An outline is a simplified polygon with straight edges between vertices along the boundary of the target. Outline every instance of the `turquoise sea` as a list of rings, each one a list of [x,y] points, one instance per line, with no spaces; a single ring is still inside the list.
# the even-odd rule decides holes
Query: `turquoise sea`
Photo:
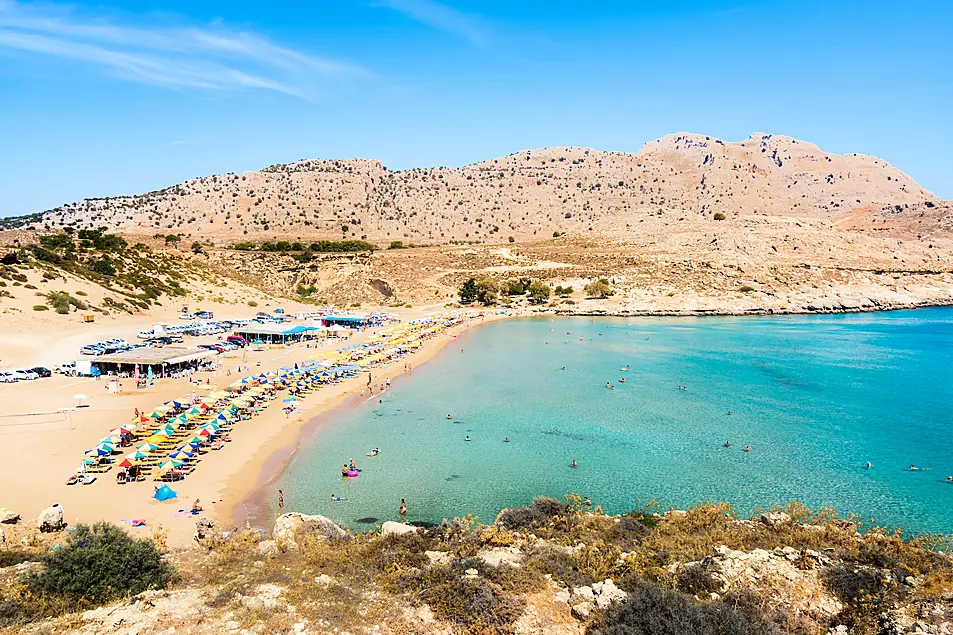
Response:
[[[400,498],[407,499],[409,521],[434,522],[471,513],[490,523],[502,508],[529,504],[534,497],[578,492],[614,514],[654,499],[665,505],[684,506],[707,500],[728,500],[742,513],[793,499],[815,506],[830,502],[841,511],[914,531],[953,532],[953,485],[944,481],[953,473],[953,308],[868,314],[731,318],[611,319],[557,318],[509,320],[471,329],[411,375],[397,379],[382,400],[368,400],[322,428],[297,452],[277,486],[284,489],[287,509],[325,515],[354,530],[368,529],[385,520],[398,520]],[[362,472],[358,478],[341,479],[340,466],[353,456]],[[380,446],[383,454],[369,459],[367,450]],[[346,500],[332,503],[332,493]]]

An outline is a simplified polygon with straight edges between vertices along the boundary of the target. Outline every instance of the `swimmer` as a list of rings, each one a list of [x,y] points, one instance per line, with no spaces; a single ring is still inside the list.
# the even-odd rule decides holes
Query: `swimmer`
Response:
[[[872,465],[872,463],[868,461],[866,464],[866,469],[871,469]]]
[[[725,442],[725,447],[731,447],[731,445],[730,440]]]
[[[728,410],[727,413],[728,415],[732,415],[732,411],[730,410]]]
[[[916,466],[912,464],[909,466],[909,470],[912,471],[916,471],[920,468],[914,467]]]
[[[607,381],[606,386],[607,388],[611,388],[611,384],[608,382]]]
[[[509,438],[507,437],[505,437],[504,440],[504,442],[509,442]]]
[[[345,500],[341,497],[337,496],[334,494],[332,494],[331,497],[331,501],[334,502],[339,502]]]
[[[744,451],[746,452],[750,452],[751,450],[751,446],[749,445],[745,447]]]
[[[566,366],[563,366],[561,370],[564,371],[566,370]]]
[[[471,439],[468,435],[465,437],[465,441],[471,441]]]
[[[946,480],[947,480],[947,482],[953,483],[953,476],[948,476]]]
[[[404,499],[402,497],[400,505],[400,515],[405,516],[407,513],[407,507]]]
[[[451,418],[452,418],[450,414],[447,415],[447,420],[451,420]]]
[[[348,475],[349,470],[347,464],[344,464],[341,471],[342,475],[342,476],[347,477]]]
[[[578,465],[576,461],[577,460],[573,460],[571,464],[572,469],[573,468],[577,468],[578,466]]]
[[[352,457],[349,461],[351,470],[355,470],[357,469],[356,464],[353,458]]]
[[[625,383],[625,381],[626,381],[624,377],[622,378],[620,378],[619,382],[621,383]]]

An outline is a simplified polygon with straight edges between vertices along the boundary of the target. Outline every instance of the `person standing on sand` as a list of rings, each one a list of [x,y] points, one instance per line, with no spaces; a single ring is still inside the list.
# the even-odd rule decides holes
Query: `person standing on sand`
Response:
[[[279,512],[283,512],[284,504],[284,497],[283,492],[280,488],[278,491],[278,500]]]

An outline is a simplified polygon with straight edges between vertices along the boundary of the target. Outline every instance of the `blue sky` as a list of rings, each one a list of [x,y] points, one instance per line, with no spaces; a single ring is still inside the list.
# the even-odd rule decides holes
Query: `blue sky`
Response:
[[[305,158],[377,157],[391,168],[466,164],[529,148],[565,145],[634,152],[645,142],[671,132],[692,131],[737,141],[758,130],[810,140],[830,152],[861,152],[885,158],[942,197],[953,198],[953,2],[812,1],[722,1],[406,0],[289,0],[285,2],[138,0],[61,3],[0,0],[0,216],[38,211],[83,198],[149,191],[196,176],[249,170]]]

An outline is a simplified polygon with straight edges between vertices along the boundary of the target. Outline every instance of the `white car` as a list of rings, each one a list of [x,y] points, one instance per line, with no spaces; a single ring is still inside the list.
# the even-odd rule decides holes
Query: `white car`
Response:
[[[12,376],[18,381],[25,381],[29,379],[28,375],[23,371],[15,370],[11,372]]]
[[[34,380],[39,379],[39,374],[31,370],[21,370],[16,372],[18,372],[23,374],[27,380]]]
[[[191,313],[183,313],[179,315],[179,319],[188,320],[194,320],[196,316]]]
[[[0,383],[14,383],[18,380],[14,377],[13,373],[4,371],[0,371]]]

